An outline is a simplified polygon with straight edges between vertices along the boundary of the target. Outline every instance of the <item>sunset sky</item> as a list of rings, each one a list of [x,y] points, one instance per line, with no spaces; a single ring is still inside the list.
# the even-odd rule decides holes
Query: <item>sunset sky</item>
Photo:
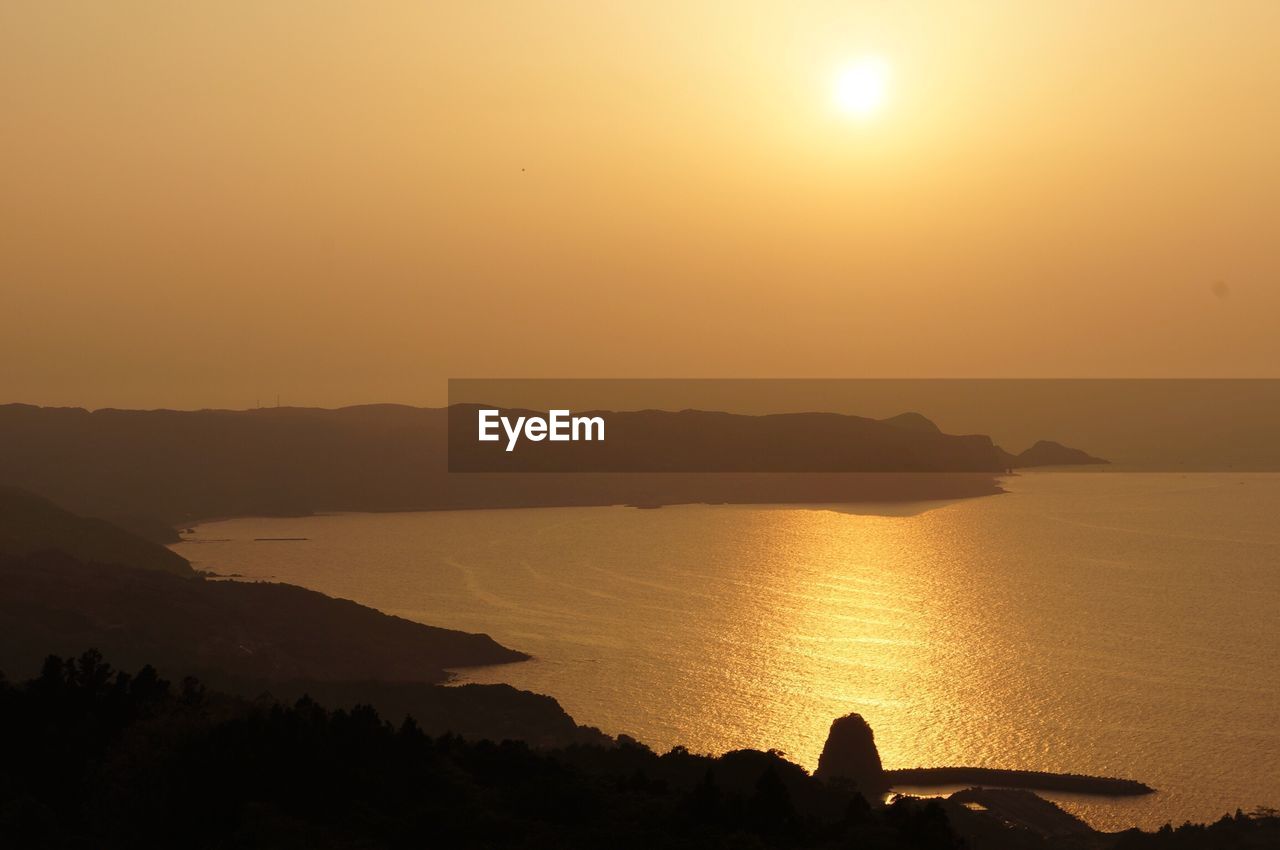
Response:
[[[251,407],[257,402],[333,406],[369,401],[443,404],[446,377],[1161,376],[1280,376],[1280,3],[1264,0],[1129,2],[640,2],[77,2],[6,0],[0,21],[0,400],[94,407]]]

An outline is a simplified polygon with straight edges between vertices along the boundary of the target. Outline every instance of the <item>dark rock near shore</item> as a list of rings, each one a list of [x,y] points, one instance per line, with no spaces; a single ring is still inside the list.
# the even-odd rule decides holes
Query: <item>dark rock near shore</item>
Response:
[[[824,779],[841,778],[852,780],[863,794],[868,796],[884,793],[889,787],[875,743],[873,730],[862,717],[855,713],[836,719],[832,724],[814,776]]]

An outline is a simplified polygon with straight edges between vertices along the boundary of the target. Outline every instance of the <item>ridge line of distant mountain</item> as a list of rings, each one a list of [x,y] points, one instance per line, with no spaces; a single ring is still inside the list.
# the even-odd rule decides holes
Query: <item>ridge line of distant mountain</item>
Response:
[[[998,472],[1037,466],[1105,464],[1109,462],[1053,441],[1041,440],[1017,455],[1003,450],[984,434],[949,435],[920,413],[908,412],[884,419],[821,411],[745,414],[696,408],[623,410],[590,409],[573,411],[575,417],[608,421],[607,438],[566,454],[563,443],[521,441],[505,431],[517,422],[547,415],[545,410],[467,403],[449,406],[449,462],[455,472],[680,472],[704,474],[730,472],[772,473],[919,472]],[[496,409],[506,419],[492,443],[476,440],[478,413]]]
[[[987,436],[946,436],[921,414],[903,414],[884,421],[833,414],[824,418],[834,436],[855,435],[839,447],[847,462],[842,472],[697,474],[636,472],[613,475],[571,473],[450,475],[447,454],[449,409],[377,404],[338,408],[273,408],[193,411],[56,408],[0,404],[0,481],[40,494],[82,515],[103,517],[153,539],[164,539],[164,524],[189,524],[204,518],[257,515],[300,515],[328,511],[385,511],[634,504],[724,503],[822,503],[948,499],[1002,492],[995,478],[1014,466],[1099,462],[1083,453],[1043,442],[1016,456],[1003,452]],[[717,414],[751,439],[758,420],[736,414]],[[825,446],[803,433],[794,441],[820,460]],[[732,441],[719,450],[727,457],[733,452]],[[916,477],[887,474],[910,470]]]

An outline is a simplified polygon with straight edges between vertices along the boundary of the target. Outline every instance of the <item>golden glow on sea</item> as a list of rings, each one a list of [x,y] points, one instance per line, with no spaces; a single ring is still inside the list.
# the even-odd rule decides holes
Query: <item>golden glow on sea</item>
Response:
[[[731,636],[734,674],[753,708],[743,713],[731,707],[717,722],[732,740],[779,740],[778,747],[812,768],[823,745],[831,718],[850,712],[860,713],[872,723],[886,766],[948,765],[974,759],[975,748],[947,733],[947,718],[998,718],[1008,700],[1000,666],[987,663],[1000,646],[962,643],[963,635],[987,631],[982,611],[949,589],[959,584],[943,552],[956,533],[943,511],[905,522],[901,516],[851,516],[820,510],[760,511],[751,538],[740,541],[742,557],[764,546],[769,562],[788,565],[786,571],[732,581],[733,591],[723,599],[741,612]],[[943,670],[955,677],[954,687],[940,688],[933,682]],[[990,759],[1000,762],[999,747],[991,747]],[[936,719],[929,729],[920,727],[924,717]],[[981,743],[975,752],[987,756]]]
[[[1214,818],[1244,801],[1276,799],[1274,708],[1280,674],[1261,662],[1280,638],[1273,608],[1280,580],[1273,569],[1280,479],[1204,475],[1191,484],[1180,476],[1044,474],[1011,479],[1014,494],[935,505],[858,507],[862,514],[814,508],[731,506],[552,509],[233,520],[199,527],[210,541],[183,551],[220,571],[301,584],[433,625],[482,632],[536,657],[531,662],[466,671],[470,681],[505,682],[554,697],[580,722],[632,736],[661,751],[678,744],[703,752],[772,747],[813,769],[833,718],[855,711],[868,719],[887,767],[971,765],[1134,777],[1162,790],[1159,795],[1118,801],[1072,800],[1067,804],[1103,828]],[[251,540],[264,536],[299,536],[309,540],[265,550]]]

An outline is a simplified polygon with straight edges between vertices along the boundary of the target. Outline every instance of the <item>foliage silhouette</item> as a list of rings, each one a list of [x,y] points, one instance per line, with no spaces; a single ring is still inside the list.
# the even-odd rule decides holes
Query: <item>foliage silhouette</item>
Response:
[[[777,753],[737,751],[716,758],[691,754],[681,747],[660,756],[623,735],[613,746],[582,744],[540,751],[520,742],[467,741],[455,735],[429,736],[410,717],[393,726],[367,706],[329,711],[308,697],[287,705],[266,700],[248,701],[212,692],[190,677],[175,686],[146,666],[133,675],[113,670],[95,650],[72,660],[49,656],[38,677],[19,685],[0,679],[0,844],[6,847],[192,847],[352,848],[356,847],[679,848],[759,847],[940,849],[964,846],[943,803],[904,799],[887,806],[871,806],[846,782],[815,779]],[[1238,814],[1215,824],[1105,837],[1108,845],[1127,850],[1275,846],[1280,820],[1272,813]],[[1054,847],[1022,834],[989,846]]]
[[[306,697],[291,705],[246,701],[209,692],[191,678],[174,687],[148,666],[132,675],[114,670],[92,650],[75,659],[48,658],[39,677],[20,685],[0,681],[0,841],[10,847],[223,847],[406,847],[427,844],[451,847],[838,847],[849,846],[947,848],[959,846],[937,805],[912,802],[874,811],[846,788],[830,787],[774,754],[744,751],[713,758],[676,750],[661,756],[626,738],[613,747],[582,745],[544,752],[512,740],[498,743],[424,734],[410,718],[395,727],[366,705],[331,712]]]

